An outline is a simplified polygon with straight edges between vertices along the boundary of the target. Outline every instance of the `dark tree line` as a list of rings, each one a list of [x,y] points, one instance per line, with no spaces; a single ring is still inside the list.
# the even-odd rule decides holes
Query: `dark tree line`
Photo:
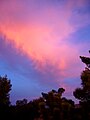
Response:
[[[62,97],[62,95],[65,91],[65,89],[64,88],[60,88],[57,90],[52,89],[52,90],[47,93],[43,93],[42,91],[42,97],[33,100],[28,102],[27,99],[19,100],[16,101],[16,105],[12,105],[10,102],[10,94],[11,86],[12,88],[11,81],[6,77],[8,76],[1,77],[0,75],[0,116],[2,119],[6,119],[5,118],[13,120],[14,119],[19,120],[17,119],[24,120],[90,120],[90,58],[88,57],[80,56],[81,61],[86,64],[86,68],[85,69],[81,74],[81,86],[80,88],[76,88],[74,92],[73,93],[74,97],[79,100],[79,104],[77,105],[70,99],[68,99],[64,97]]]

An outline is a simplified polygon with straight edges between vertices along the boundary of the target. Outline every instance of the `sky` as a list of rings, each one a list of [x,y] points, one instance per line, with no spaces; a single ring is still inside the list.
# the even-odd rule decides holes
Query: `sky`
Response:
[[[84,70],[85,66],[81,61],[79,57],[80,55],[85,56],[90,56],[88,52],[90,48],[90,0],[0,0],[0,75],[3,76],[6,74],[11,81],[12,89],[10,93],[10,97],[11,103],[15,103],[17,99],[18,100],[25,98],[31,100],[37,98],[41,96],[41,92],[47,92],[53,89],[57,90],[60,86],[61,87],[65,88],[65,93],[63,94],[66,98],[71,99],[76,101],[73,96],[73,92],[78,86],[79,88],[81,83],[80,76],[82,71]]]

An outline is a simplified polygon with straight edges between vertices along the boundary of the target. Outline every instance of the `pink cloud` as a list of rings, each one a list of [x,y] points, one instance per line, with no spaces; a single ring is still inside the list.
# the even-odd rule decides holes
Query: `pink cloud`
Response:
[[[11,70],[12,74],[14,73],[17,80],[13,81],[15,86],[14,87],[15,91],[20,91],[20,86],[19,82],[23,82],[22,87],[22,89],[26,89],[28,96],[29,96],[28,90],[38,92],[45,90],[51,89],[54,87],[64,87],[66,90],[66,94],[70,95],[71,89],[73,92],[74,86],[75,88],[77,85],[79,80],[77,76],[80,76],[80,72],[82,71],[82,64],[80,60],[79,59],[79,55],[81,55],[81,51],[79,51],[83,48],[86,48],[86,44],[76,44],[70,43],[69,38],[73,33],[77,31],[78,28],[80,28],[90,22],[86,21],[87,15],[83,15],[77,14],[78,10],[77,12],[73,14],[73,12],[74,8],[78,8],[84,6],[86,0],[68,0],[64,2],[61,5],[60,1],[56,4],[51,1],[53,0],[45,0],[44,4],[41,0],[12,0],[7,0],[9,1],[4,0],[0,2],[0,32],[1,32],[7,36],[5,37],[10,39],[5,39],[5,41],[2,38],[0,41],[2,41],[3,40],[2,44],[0,48],[0,60],[2,56],[2,59],[6,60],[8,68],[10,68],[7,70]],[[72,24],[72,19],[77,20],[81,20],[77,23]],[[19,79],[19,75],[23,76]],[[70,79],[72,80],[68,82],[69,78]],[[22,92],[23,95],[27,94]],[[30,83],[31,87],[30,89],[29,85]],[[36,95],[38,94],[36,93],[32,92]],[[77,82],[75,87],[75,81],[76,82]],[[16,92],[17,93],[21,94],[22,93]],[[77,78],[77,81],[74,78]],[[74,38],[72,37],[72,39],[76,39]],[[21,81],[18,80],[21,79]],[[32,93],[31,94],[33,97]]]
[[[0,10],[1,17],[0,24],[1,27],[0,28],[3,33],[9,38],[11,38],[9,40],[13,41],[17,49],[21,49],[23,54],[24,53],[27,54],[29,58],[33,60],[36,66],[34,67],[37,69],[43,72],[44,72],[46,64],[46,60],[47,61],[51,64],[56,66],[60,69],[60,73],[62,70],[62,75],[66,77],[70,75],[70,73],[66,71],[70,68],[71,62],[73,62],[72,65],[75,64],[75,65],[78,64],[78,58],[75,56],[79,56],[79,48],[69,43],[69,40],[66,39],[70,36],[71,32],[72,33],[77,29],[69,23],[69,19],[70,19],[72,13],[72,9],[74,6],[78,6],[82,5],[82,2],[80,0],[79,2],[69,1],[61,7],[61,6],[57,8],[55,6],[45,7],[43,9],[43,7],[39,5],[37,6],[34,2],[30,2],[33,3],[29,6],[28,6],[27,1],[24,5],[24,2],[18,1],[11,2],[11,1],[7,3],[8,2],[3,2],[1,7]],[[40,7],[38,11],[37,7]],[[33,6],[34,7],[30,7],[32,4]],[[77,73],[73,74],[76,76]]]

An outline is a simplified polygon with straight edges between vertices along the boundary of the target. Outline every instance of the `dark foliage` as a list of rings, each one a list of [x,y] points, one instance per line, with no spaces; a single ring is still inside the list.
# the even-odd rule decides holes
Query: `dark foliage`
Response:
[[[86,64],[87,67],[90,68],[90,57],[88,57],[80,56],[81,61]],[[90,54],[90,49],[89,52]]]
[[[6,118],[10,120],[16,119],[16,120],[20,119],[21,120],[90,120],[90,67],[89,69],[90,62],[90,58],[87,59],[87,57],[81,57],[80,55],[81,60],[87,65],[87,67],[81,74],[81,88],[76,88],[76,89],[73,93],[73,94],[76,98],[80,100],[79,104],[77,105],[70,99],[68,99],[64,97],[62,97],[63,92],[65,92],[65,90],[64,88],[60,88],[57,90],[52,89],[52,90],[47,93],[41,93],[42,95],[43,96],[37,99],[31,100],[33,101],[28,102],[27,99],[18,100],[16,101],[16,105],[11,105],[10,102],[10,95],[9,93],[11,89],[11,85],[12,86],[9,79],[8,80],[7,76],[3,77],[0,77],[0,116],[2,119],[6,119]]]
[[[11,89],[12,84],[11,86],[10,80],[7,78],[6,74],[4,77],[1,77],[0,75],[0,107],[2,104],[2,106],[11,104],[10,103],[10,99],[9,101],[10,97],[9,93]]]
[[[85,111],[85,116],[86,118],[84,119],[90,119],[90,58],[88,57],[84,57],[80,56],[81,59],[83,63],[85,63],[87,67],[85,69],[81,74],[81,88],[76,88],[76,89],[73,93],[73,94],[75,97],[76,98],[80,100],[80,104],[79,104],[81,107],[83,111],[83,115]],[[89,52],[90,54],[90,49]]]

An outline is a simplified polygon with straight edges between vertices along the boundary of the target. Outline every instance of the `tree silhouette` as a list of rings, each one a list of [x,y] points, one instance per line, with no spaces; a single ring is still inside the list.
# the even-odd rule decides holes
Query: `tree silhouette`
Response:
[[[85,64],[86,64],[86,66],[85,70],[82,71],[81,76],[81,86],[80,88],[76,88],[72,95],[76,96],[74,97],[80,100],[78,106],[70,99],[68,99],[64,97],[62,97],[62,95],[65,91],[65,89],[63,88],[58,88],[58,90],[56,90],[52,89],[52,90],[46,93],[41,92],[42,96],[42,97],[35,99],[29,102],[28,103],[27,99],[18,100],[16,101],[16,105],[11,105],[10,102],[10,95],[9,93],[11,89],[11,85],[12,86],[9,79],[8,80],[7,76],[1,77],[0,75],[0,113],[1,119],[3,116],[3,120],[7,115],[7,119],[19,119],[24,120],[28,119],[33,120],[90,120],[90,58],[88,57],[80,56],[81,61]],[[2,115],[5,114],[5,116]]]
[[[90,68],[90,57],[88,57],[80,56],[81,61],[86,64],[87,67]],[[89,52],[90,54],[90,49]]]
[[[44,99],[46,102],[47,106],[49,106],[52,110],[54,106],[55,107],[62,105],[61,104],[61,99],[62,93],[66,90],[62,88],[59,88],[58,91],[54,90],[50,91],[47,93],[42,93],[42,95]]]
[[[11,89],[11,85],[12,86],[9,79],[8,80],[7,75],[6,75],[3,77],[0,76],[0,106],[9,105],[10,105],[10,94],[9,93]]]
[[[89,116],[90,110],[90,58],[88,57],[84,57],[80,56],[80,58],[82,61],[82,62],[86,64],[86,67],[84,71],[83,69],[83,72],[81,74],[81,88],[76,88],[74,92],[73,91],[73,95],[76,96],[74,97],[80,100],[79,102],[83,112],[82,115],[84,112],[85,117],[84,115],[85,119],[86,119],[90,118],[90,114]]]
[[[22,106],[27,104],[27,99],[22,99],[24,100],[17,100],[16,102],[16,106]]]
[[[80,102],[86,102],[90,101],[90,58],[88,57],[84,57],[80,56],[81,59],[83,63],[85,63],[87,66],[83,72],[81,74],[81,88],[77,88],[73,93],[76,98],[80,100],[82,101]]]

